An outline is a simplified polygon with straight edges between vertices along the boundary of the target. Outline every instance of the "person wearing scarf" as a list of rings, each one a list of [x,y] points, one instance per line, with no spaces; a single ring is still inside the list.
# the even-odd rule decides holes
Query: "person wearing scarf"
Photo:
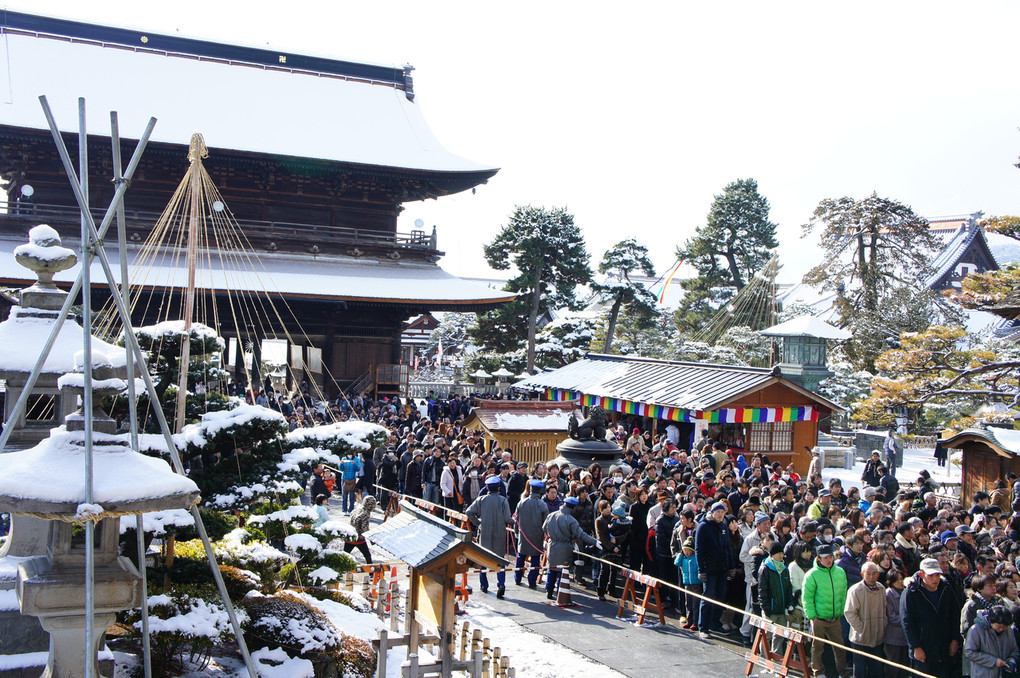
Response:
[[[765,559],[759,570],[758,579],[758,596],[763,615],[778,624],[787,625],[789,616],[795,609],[793,587],[790,570],[784,563],[782,546],[777,542],[773,542],[769,548],[769,557]],[[778,634],[773,634],[771,640],[771,649],[773,653],[780,653],[783,640]]]

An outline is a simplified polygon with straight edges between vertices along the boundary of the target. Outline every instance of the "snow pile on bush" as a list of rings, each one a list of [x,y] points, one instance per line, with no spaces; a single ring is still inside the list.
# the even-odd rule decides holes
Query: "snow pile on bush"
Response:
[[[357,532],[353,527],[346,523],[335,520],[329,520],[311,529],[313,533],[331,538],[339,538],[347,540],[353,540],[357,538]]]
[[[231,400],[232,409],[203,413],[201,422],[184,426],[181,434],[188,445],[204,448],[219,435],[231,435],[236,430],[250,427],[256,424],[271,429],[276,426],[286,426],[286,419],[280,412],[257,405],[250,405],[236,398]]]
[[[286,547],[297,554],[303,559],[309,559],[317,555],[321,552],[323,547],[319,540],[314,536],[309,534],[300,533],[287,536],[284,541]]]
[[[194,525],[194,518],[189,511],[182,509],[167,510],[142,514],[143,522],[143,531],[157,537],[165,536],[168,527],[189,527]],[[120,520],[120,533],[124,535],[125,531],[136,529],[136,516],[123,516]]]
[[[388,440],[389,432],[383,426],[359,421],[346,421],[323,426],[296,429],[286,434],[287,443],[299,447],[310,447],[320,450],[326,450],[341,455],[351,450],[360,451],[370,450]]]
[[[314,678],[314,667],[311,661],[305,659],[289,657],[283,649],[278,647],[274,649],[264,648],[251,654],[252,659],[261,678]]]
[[[281,472],[301,472],[301,463],[309,469],[319,462],[328,463],[335,466],[340,464],[340,457],[325,450],[319,450],[309,447],[301,447],[293,450],[284,454],[283,460],[277,465]]]

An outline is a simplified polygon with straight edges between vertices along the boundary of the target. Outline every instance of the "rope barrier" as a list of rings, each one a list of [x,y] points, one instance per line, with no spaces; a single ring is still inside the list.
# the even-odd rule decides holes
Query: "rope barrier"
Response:
[[[665,586],[708,602],[721,608],[730,610],[765,624],[775,625],[776,623],[769,619],[722,602],[717,601],[703,594],[687,590],[676,584],[648,575],[641,575],[654,580],[661,586]],[[868,654],[869,658],[890,666],[910,672],[916,678],[939,678],[930,674],[926,674],[899,663],[884,658]],[[802,631],[801,634],[806,638],[840,648],[847,651],[854,652],[854,650],[840,643],[816,636],[811,633]],[[584,553],[575,549],[573,553],[583,555],[589,559],[621,569],[621,571],[634,572],[630,569],[601,558]],[[957,652],[962,653],[962,642]]]
[[[703,594],[686,589],[677,584],[637,572],[631,569],[585,552],[574,549],[573,553],[609,566],[620,569],[625,578],[629,572],[654,581],[660,586],[666,586],[682,593],[708,602],[722,609],[726,609],[768,625],[777,625],[773,621],[767,618],[713,599]],[[917,678],[938,678],[885,658],[869,654],[869,658],[889,666],[910,672]],[[411,500],[415,503],[420,502],[447,512],[460,513],[438,504],[380,487],[383,490]],[[804,630],[801,634],[806,638],[848,651],[853,652],[853,648],[816,636]],[[469,570],[473,573],[494,573],[502,571],[507,572],[520,570],[529,571],[533,568],[516,568]],[[537,569],[544,571],[556,569],[569,569],[569,566],[544,566]],[[963,653],[962,642],[957,652]],[[513,532],[508,525],[507,530]]]

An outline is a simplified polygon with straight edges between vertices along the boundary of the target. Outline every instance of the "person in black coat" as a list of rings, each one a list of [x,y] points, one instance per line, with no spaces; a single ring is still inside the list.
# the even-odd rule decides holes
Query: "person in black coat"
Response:
[[[674,528],[679,520],[676,503],[673,499],[666,499],[662,505],[662,511],[655,524],[655,549],[657,565],[660,578],[673,584],[678,584],[678,570],[673,564],[673,557],[671,551],[671,541]],[[660,591],[663,607],[677,609],[679,602],[679,597],[676,590],[671,587],[663,587]]]
[[[735,560],[725,520],[727,506],[721,502],[717,502],[705,516],[695,531],[695,554],[698,566],[699,578],[704,586],[704,594],[707,598],[715,601],[724,602],[726,598],[727,579],[729,571],[735,568]],[[720,621],[721,608],[703,598],[699,615],[700,623],[699,637],[707,637],[707,631],[723,632]]]
[[[394,451],[388,451],[380,463],[378,470],[378,482],[379,486],[391,491],[396,491],[398,486],[398,462]],[[381,498],[384,505],[390,500],[391,492],[385,492]]]
[[[519,462],[514,473],[509,478],[507,490],[507,497],[510,507],[512,513],[516,511],[518,505],[522,498],[528,483],[527,464],[524,462]]]
[[[375,496],[376,468],[373,458],[373,452],[369,451],[362,452],[362,475],[357,484],[363,495],[364,496]]]
[[[408,464],[405,470],[404,493],[410,496],[418,498],[422,498],[423,494],[422,482],[423,468],[422,460],[424,452],[420,449],[415,449],[412,457],[412,461]]]
[[[948,678],[952,675],[961,653],[963,639],[960,628],[961,608],[955,594],[943,579],[938,561],[934,559],[924,559],[921,564],[920,572],[903,592],[900,602],[900,613],[912,668],[940,678]]]

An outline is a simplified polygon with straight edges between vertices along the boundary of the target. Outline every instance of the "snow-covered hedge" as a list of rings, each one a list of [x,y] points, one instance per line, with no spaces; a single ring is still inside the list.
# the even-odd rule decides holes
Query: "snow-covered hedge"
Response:
[[[185,587],[166,594],[150,596],[148,602],[153,674],[157,676],[176,675],[187,660],[203,669],[208,663],[211,651],[218,645],[233,643],[234,639],[228,616],[222,604],[211,595],[206,595],[198,589]],[[140,637],[141,631],[140,612],[132,609],[125,618]],[[241,612],[241,622],[246,621],[246,616]]]

